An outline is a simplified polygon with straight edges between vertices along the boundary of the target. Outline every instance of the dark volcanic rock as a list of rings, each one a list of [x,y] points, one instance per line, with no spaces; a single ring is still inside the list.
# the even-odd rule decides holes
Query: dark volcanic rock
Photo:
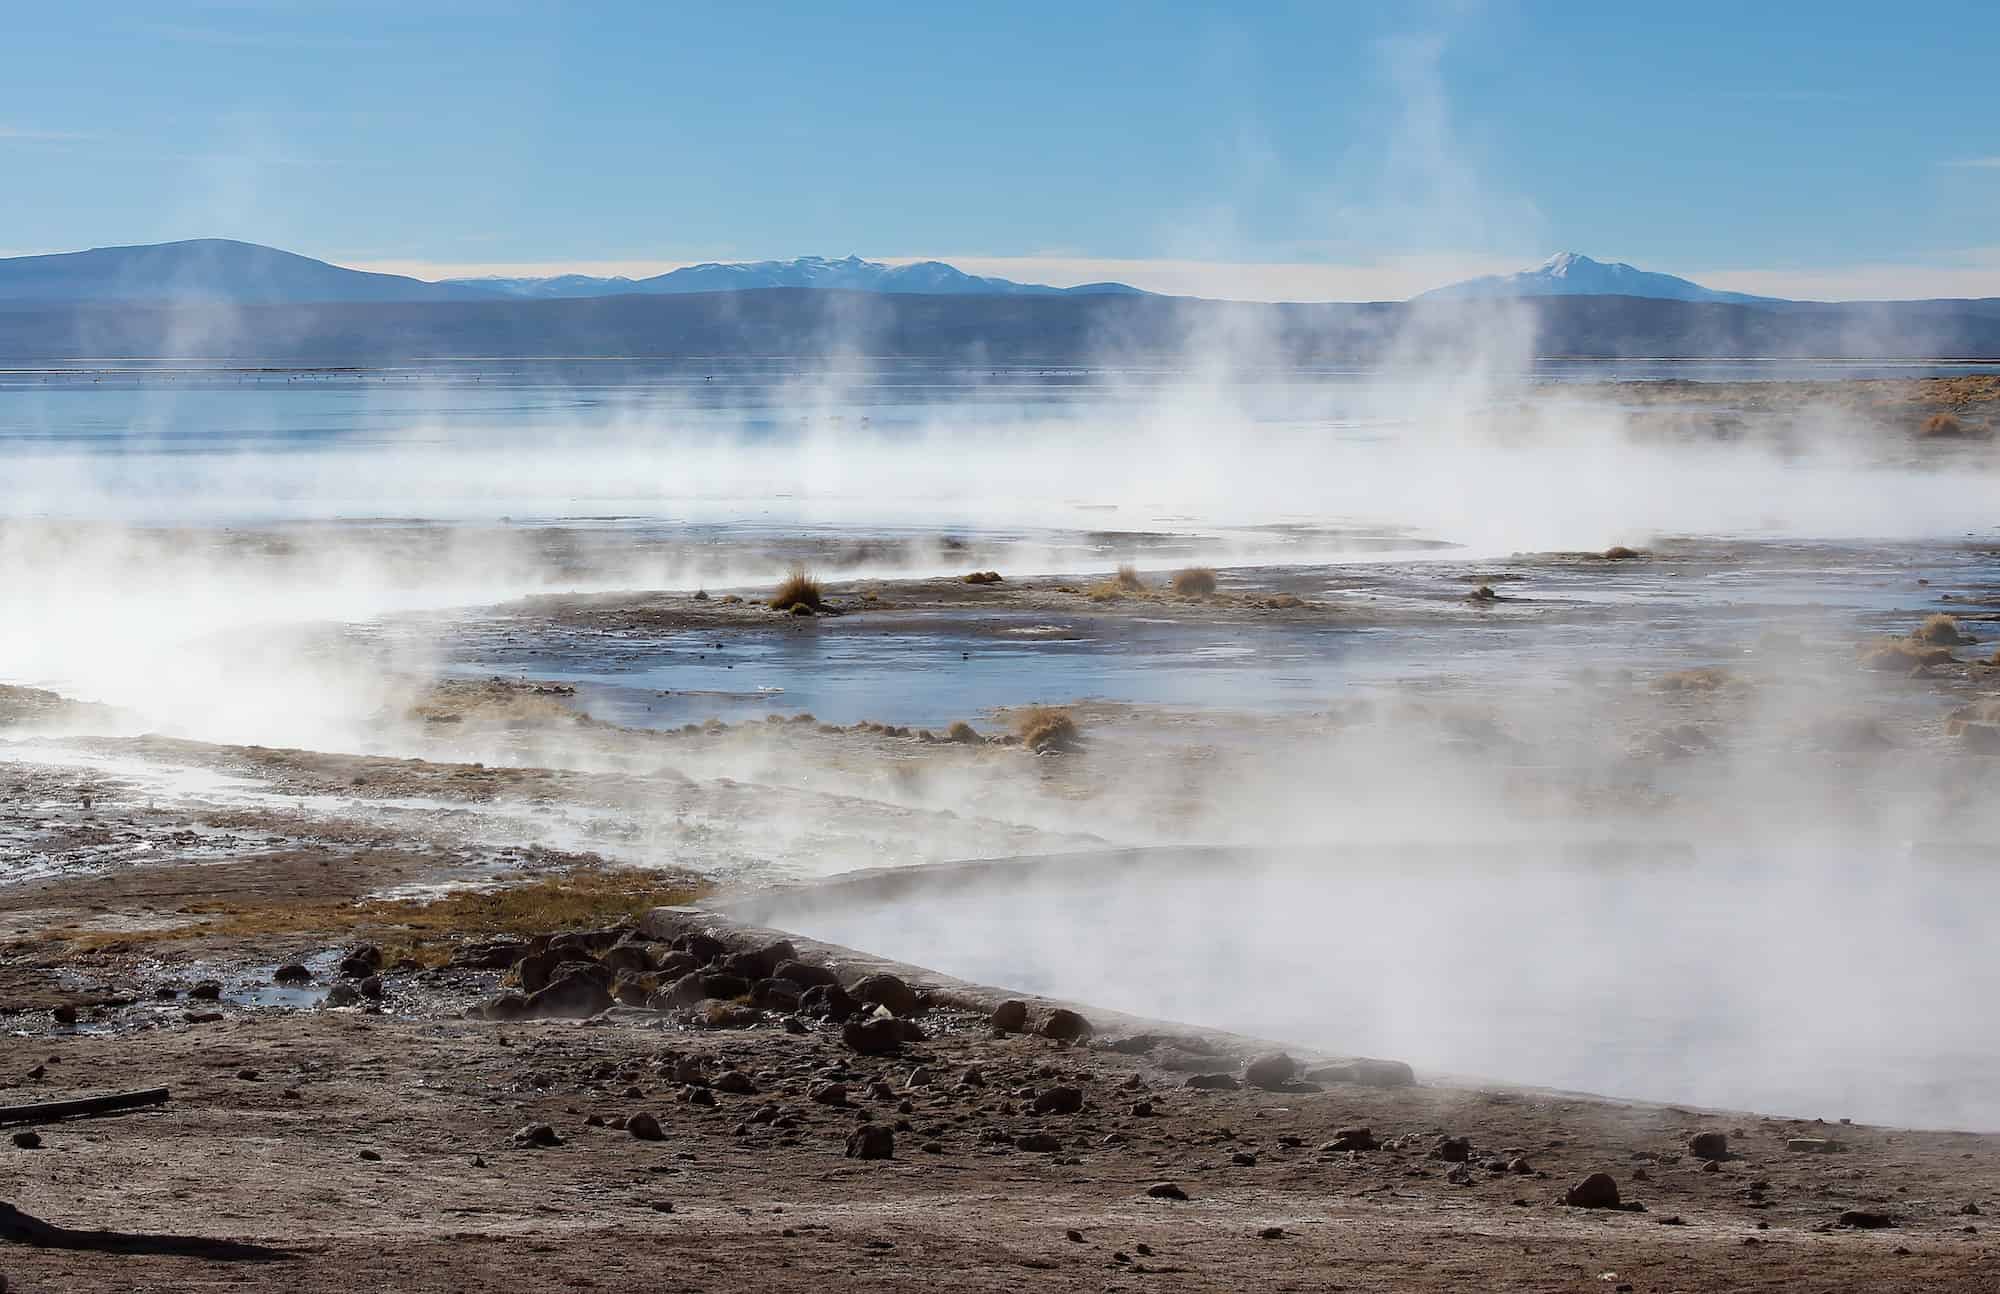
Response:
[[[502,993],[487,1001],[480,1010],[485,1019],[506,1021],[527,1018],[529,1012],[528,1001],[525,995],[511,991]]]
[[[690,972],[657,991],[647,999],[647,1005],[657,1010],[668,1010],[696,1005],[707,996],[704,987],[705,975],[699,972]]]
[[[1596,1172],[1588,1175],[1570,1187],[1565,1193],[1564,1203],[1572,1207],[1591,1209],[1614,1209],[1620,1207],[1620,1198],[1617,1183],[1608,1173]]]
[[[341,1008],[357,1005],[361,996],[359,991],[352,983],[340,982],[331,986],[326,995],[325,1004],[331,1008]]]
[[[627,1117],[625,1121],[625,1131],[635,1139],[650,1141],[659,1141],[664,1139],[664,1133],[656,1117],[649,1113],[643,1111]]]
[[[661,976],[663,980],[672,981],[700,968],[702,964],[694,955],[683,950],[671,950],[656,959],[655,972]]]
[[[379,972],[383,966],[383,956],[379,947],[371,944],[362,944],[350,949],[339,964],[339,973],[346,978],[360,979]]]
[[[514,1143],[523,1147],[549,1147],[561,1144],[561,1138],[549,1124],[532,1124],[519,1129],[513,1136]]]
[[[1885,1213],[1869,1210],[1851,1209],[1840,1213],[1839,1221],[1842,1225],[1862,1229],[1878,1229],[1892,1227],[1896,1224],[1893,1217]]]
[[[313,973],[301,963],[287,963],[277,967],[273,974],[273,981],[279,984],[295,984],[311,982]]]
[[[900,1051],[905,1037],[901,1021],[879,1018],[864,1020],[849,1020],[842,1028],[842,1042],[852,1050],[863,1055],[888,1055]]]
[[[218,980],[205,980],[195,984],[189,991],[188,995],[191,999],[207,1001],[214,1001],[219,999],[222,991],[222,986]]]
[[[1320,1147],[1324,1151],[1338,1152],[1357,1151],[1371,1151],[1377,1149],[1379,1144],[1369,1127],[1358,1126],[1338,1129],[1331,1140]]]
[[[1694,1158],[1712,1161],[1725,1160],[1729,1158],[1728,1141],[1726,1134],[1716,1131],[1705,1131],[1694,1135],[1688,1142],[1688,1151]]]
[[[458,945],[448,963],[449,969],[504,970],[510,968],[528,954],[529,946],[526,941],[510,938],[471,941]]]
[[[755,982],[751,988],[752,1002],[759,1008],[788,1014],[797,1011],[801,1005],[802,989],[796,982],[779,978],[766,978]]]
[[[900,977],[887,973],[879,973],[866,976],[852,985],[848,991],[857,1001],[884,1007],[896,1016],[905,1017],[916,1014],[921,1005],[916,992]]]
[[[1061,1140],[1052,1134],[1044,1132],[1034,1132],[1018,1136],[1013,1143],[1018,1150],[1037,1153],[1054,1153],[1060,1151],[1063,1147]]]
[[[649,949],[643,944],[621,943],[605,951],[598,960],[615,974],[645,975],[656,972],[655,961]]]
[[[1291,1057],[1281,1052],[1259,1056],[1246,1063],[1243,1079],[1250,1086],[1265,1090],[1279,1090],[1292,1081],[1298,1070],[1298,1065]]]
[[[1033,1101],[1032,1108],[1036,1113],[1075,1114],[1083,1108],[1084,1096],[1080,1089],[1069,1086],[1056,1086],[1040,1092]]]
[[[727,1094],[738,1095],[749,1095],[756,1094],[757,1088],[750,1078],[739,1070],[725,1070],[715,1076],[711,1084],[714,1090]]]
[[[708,974],[702,977],[701,984],[704,997],[721,1000],[731,1000],[748,995],[751,986],[750,981],[736,974],[725,972]]]
[[[772,977],[787,980],[799,985],[802,989],[839,984],[837,973],[830,968],[808,964],[794,958],[779,963],[772,972]]]
[[[1093,1033],[1092,1027],[1086,1018],[1073,1010],[1058,1008],[1050,1013],[1037,1031],[1043,1036],[1058,1040],[1074,1042],[1088,1039]]]
[[[605,981],[609,973],[595,962],[567,964],[561,975],[542,989],[526,996],[526,1015],[536,1018],[587,1018],[607,1009],[614,1003]]]
[[[848,1137],[846,1145],[846,1156],[850,1158],[873,1160],[894,1158],[894,1139],[892,1130],[887,1126],[871,1123],[858,1128]]]
[[[1199,1090],[1235,1091],[1240,1089],[1241,1085],[1239,1081],[1233,1074],[1223,1073],[1192,1074],[1184,1081],[1187,1088]]]
[[[1470,1157],[1470,1143],[1467,1138],[1442,1136],[1435,1141],[1430,1152],[1431,1157],[1449,1163],[1466,1163]]]
[[[721,940],[713,936],[698,932],[684,935],[674,940],[671,946],[687,952],[696,958],[698,965],[709,965],[726,955],[727,947]]]
[[[1008,1000],[999,1004],[994,1010],[990,1018],[990,1023],[993,1028],[1010,1033],[1018,1033],[1026,1030],[1028,1017],[1028,1009],[1026,1003],[1018,1000]]]
[[[589,963],[593,961],[589,953],[579,947],[551,948],[529,954],[520,959],[514,968],[523,992],[531,995],[546,987],[556,976],[560,967],[572,963]]]
[[[1150,1186],[1146,1191],[1146,1195],[1151,1198],[1178,1201],[1185,1201],[1189,1198],[1184,1189],[1174,1182],[1159,1182]]]
[[[857,1001],[839,984],[814,986],[801,995],[800,1009],[803,1013],[816,1016],[823,1016],[837,1023],[848,1019],[862,1010],[862,1004]]]

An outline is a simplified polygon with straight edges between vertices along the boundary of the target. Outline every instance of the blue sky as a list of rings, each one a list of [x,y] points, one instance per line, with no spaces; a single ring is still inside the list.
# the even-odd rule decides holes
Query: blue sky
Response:
[[[885,260],[935,255],[974,269],[1058,282],[1107,277],[1217,296],[1391,298],[1474,272],[1519,268],[1565,248],[1754,291],[1813,296],[2000,295],[2000,4],[1728,3],[1090,4],[951,5],[291,2],[46,4],[15,0],[0,49],[0,254],[220,235],[406,272],[654,271],[690,261],[856,253]]]

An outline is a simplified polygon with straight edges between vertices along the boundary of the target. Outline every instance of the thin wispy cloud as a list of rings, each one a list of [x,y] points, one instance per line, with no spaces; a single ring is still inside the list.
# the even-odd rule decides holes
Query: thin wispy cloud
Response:
[[[1940,164],[1948,167],[1978,169],[2000,169],[2000,156],[1988,156],[1948,160]]]

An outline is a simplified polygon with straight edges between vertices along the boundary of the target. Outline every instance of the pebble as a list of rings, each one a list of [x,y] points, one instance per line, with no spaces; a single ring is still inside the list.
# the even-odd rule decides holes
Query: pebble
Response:
[[[1621,1202],[1616,1181],[1608,1173],[1596,1172],[1585,1176],[1568,1189],[1564,1197],[1564,1203],[1572,1207],[1591,1209],[1618,1208]]]
[[[13,1133],[11,1139],[13,1144],[18,1148],[30,1150],[42,1148],[43,1142],[39,1134],[31,1130],[24,1130]]]
[[[635,1139],[650,1141],[659,1141],[664,1139],[664,1133],[656,1117],[649,1113],[643,1111],[628,1116],[625,1121],[625,1131]]]
[[[1259,1231],[1258,1235],[1261,1240],[1275,1240],[1284,1238],[1286,1234],[1282,1227],[1270,1226]]]
[[[523,1147],[548,1147],[562,1144],[562,1140],[552,1127],[546,1124],[530,1124],[516,1131],[513,1135],[513,1139],[516,1144]]]
[[[1183,1188],[1176,1183],[1169,1181],[1161,1181],[1148,1187],[1146,1193],[1149,1198],[1179,1201],[1186,1201],[1189,1197]],[[1145,1252],[1142,1246],[1141,1252]]]
[[[846,1140],[846,1157],[867,1160],[892,1159],[894,1151],[894,1136],[890,1128],[876,1124],[867,1124],[856,1129]]]

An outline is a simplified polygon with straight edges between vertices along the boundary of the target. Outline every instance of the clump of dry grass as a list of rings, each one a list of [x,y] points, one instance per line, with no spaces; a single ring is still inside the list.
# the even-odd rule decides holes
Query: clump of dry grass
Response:
[[[1956,415],[1948,412],[1940,412],[1930,415],[1917,429],[1918,436],[1926,438],[1953,439],[1964,438],[1981,434],[1981,430],[1968,424]]]
[[[1859,649],[1862,666],[1872,670],[1889,670],[1912,671],[1939,665],[1955,663],[1955,659],[1948,648],[1930,646],[1910,638],[1888,638],[1862,644]]]
[[[946,733],[946,739],[952,742],[962,744],[983,744],[984,739],[970,723],[962,720],[952,723]]]
[[[1261,605],[1268,609],[1295,609],[1305,606],[1304,600],[1292,594],[1278,594],[1263,601]]]
[[[773,609],[795,613],[802,607],[809,613],[816,612],[822,608],[822,589],[817,579],[802,566],[795,566],[770,597],[769,604]]]
[[[1013,716],[1015,731],[1024,746],[1038,753],[1071,751],[1078,747],[1080,736],[1078,727],[1068,709],[1036,704],[1017,711]]]
[[[411,960],[426,965],[442,965],[460,940],[505,935],[521,936],[602,927],[636,919],[652,908],[693,903],[710,890],[706,880],[686,872],[592,866],[485,890],[454,890],[430,899],[372,899],[355,902],[321,899],[256,904],[221,900],[191,904],[181,910],[191,919],[184,925],[115,933],[50,931],[45,938],[79,947],[103,947],[170,942],[186,938],[283,936],[337,939],[365,937],[381,945],[388,961]]]
[[[1217,589],[1217,579],[1213,569],[1204,567],[1187,567],[1176,573],[1171,582],[1172,591],[1181,596],[1202,597],[1213,595]]]
[[[1490,585],[1481,584],[1467,595],[1466,600],[1477,603],[1495,602],[1499,600],[1499,596]]]
[[[1928,616],[1911,635],[1916,642],[1938,645],[1952,646],[1961,645],[1975,641],[1961,631],[1955,618],[1942,612]]]
[[[1985,725],[2000,724],[2000,696],[1987,696],[1954,710],[1946,719],[1945,730],[1948,736],[1960,736],[1968,725]]]
[[[1134,566],[1127,564],[1118,567],[1113,577],[1089,586],[1086,592],[1091,600],[1100,602],[1116,600],[1128,596],[1147,592],[1147,586]]]
[[[996,571],[975,571],[963,576],[963,583],[977,585],[988,585],[1003,582],[1003,577]]]
[[[1735,686],[1739,681],[1733,671],[1717,666],[1709,666],[1676,671],[1663,675],[1654,681],[1653,688],[1658,691],[1712,692]]]
[[[1615,545],[1603,551],[1601,555],[1604,560],[1629,560],[1638,558],[1643,555],[1640,551],[1621,545]]]

